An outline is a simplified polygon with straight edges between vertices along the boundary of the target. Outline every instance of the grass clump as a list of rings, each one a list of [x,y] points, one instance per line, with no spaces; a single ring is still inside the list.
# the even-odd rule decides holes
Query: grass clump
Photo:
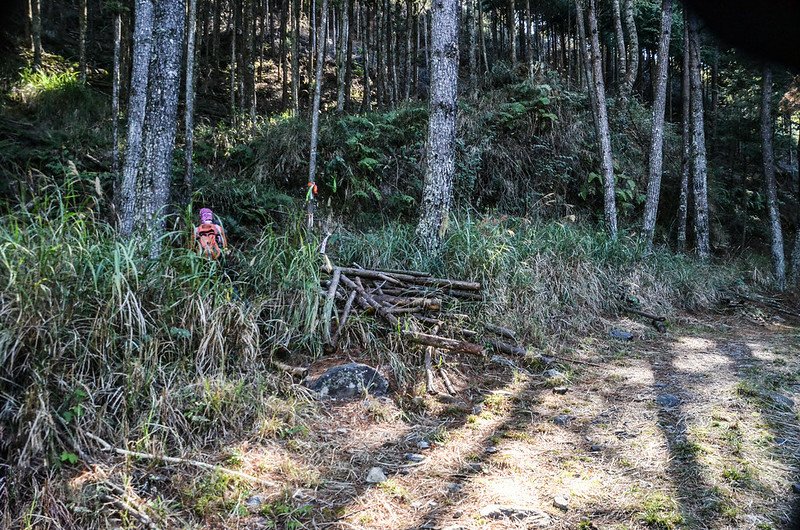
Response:
[[[672,530],[679,527],[684,523],[684,519],[678,510],[677,502],[673,499],[661,493],[655,493],[647,497],[642,504],[642,510],[639,515],[640,520],[651,528],[662,530]]]

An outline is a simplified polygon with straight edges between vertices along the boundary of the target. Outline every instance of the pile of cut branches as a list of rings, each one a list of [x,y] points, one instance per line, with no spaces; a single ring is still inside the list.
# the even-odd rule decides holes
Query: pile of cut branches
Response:
[[[327,347],[335,350],[342,333],[352,312],[359,309],[374,315],[407,340],[423,346],[428,390],[433,393],[433,370],[434,360],[449,394],[455,393],[442,361],[442,350],[473,355],[485,355],[484,343],[492,345],[496,350],[510,354],[524,356],[525,350],[515,345],[484,337],[481,333],[464,325],[468,322],[468,315],[445,310],[457,301],[478,302],[483,300],[480,282],[475,282],[433,277],[427,272],[409,270],[367,269],[354,264],[350,267],[335,266],[326,255],[323,270],[330,278],[322,281],[325,304],[323,310],[323,334]],[[485,331],[498,335],[513,337],[512,331],[485,323]],[[339,324],[332,330],[334,318]]]

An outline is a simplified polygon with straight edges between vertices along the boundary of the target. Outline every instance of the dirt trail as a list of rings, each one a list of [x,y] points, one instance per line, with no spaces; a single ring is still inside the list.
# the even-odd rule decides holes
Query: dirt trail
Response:
[[[662,336],[628,319],[614,324],[636,333],[636,341],[622,342],[605,337],[586,338],[568,354],[602,363],[603,368],[574,364],[557,366],[565,375],[569,391],[562,396],[551,389],[559,382],[519,375],[497,365],[457,365],[459,396],[453,399],[401,400],[405,413],[392,400],[373,398],[329,407],[326,420],[317,422],[300,450],[286,456],[299,468],[316,470],[315,486],[294,490],[293,503],[314,506],[303,520],[308,528],[348,529],[569,528],[784,528],[795,495],[791,486],[800,480],[800,432],[797,413],[800,400],[800,327],[776,320],[759,326],[740,317],[703,321],[685,319]],[[381,466],[390,479],[375,486],[363,481],[372,466]],[[268,527],[268,518],[249,518],[247,527]],[[421,464],[407,461],[404,453],[422,453],[426,458]],[[557,496],[568,502],[566,511],[553,505]],[[433,445],[427,450],[416,446],[421,439]]]

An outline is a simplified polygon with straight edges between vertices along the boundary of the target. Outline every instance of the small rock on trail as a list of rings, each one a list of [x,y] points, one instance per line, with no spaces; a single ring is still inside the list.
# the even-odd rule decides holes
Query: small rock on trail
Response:
[[[372,367],[358,363],[351,363],[343,365],[336,366],[329,369],[316,379],[305,384],[310,388],[324,397],[339,398],[351,398],[363,396],[364,391],[376,396],[386,395],[389,384],[385,377]]]
[[[365,480],[367,483],[376,484],[384,482],[388,479],[387,478],[382,468],[378,467],[372,467],[369,471]]]
[[[505,506],[493,504],[485,507],[480,510],[480,516],[489,519],[508,519],[516,521],[522,521],[534,527],[541,527],[548,526],[551,521],[550,515],[538,509],[509,506]]]
[[[559,509],[564,511],[568,510],[569,504],[569,498],[564,495],[559,495],[554,498],[554,506]]]
[[[621,330],[617,328],[613,328],[609,334],[612,338],[617,339],[623,341],[629,341],[633,340],[634,336],[633,334],[627,331]]]
[[[673,408],[678,406],[681,402],[680,398],[671,394],[662,394],[656,397],[656,403],[661,406],[667,408]]]

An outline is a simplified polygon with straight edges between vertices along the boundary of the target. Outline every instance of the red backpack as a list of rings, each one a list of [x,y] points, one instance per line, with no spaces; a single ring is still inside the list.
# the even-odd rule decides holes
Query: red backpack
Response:
[[[215,260],[218,259],[222,252],[219,245],[219,229],[214,223],[202,223],[196,230],[197,238],[200,249],[200,254]]]

